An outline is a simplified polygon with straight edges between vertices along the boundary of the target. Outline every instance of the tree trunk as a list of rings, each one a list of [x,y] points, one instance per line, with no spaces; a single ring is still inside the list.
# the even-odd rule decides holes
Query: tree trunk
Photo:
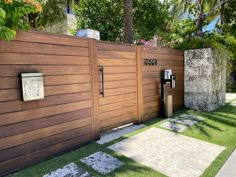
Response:
[[[224,9],[225,3],[222,3],[221,8],[220,12],[221,11],[220,13],[221,23],[222,26],[224,23]],[[220,1],[222,2],[223,0]]]
[[[124,42],[127,43],[133,43],[133,16],[132,12],[133,8],[133,4],[132,0],[123,0],[124,10],[123,16],[124,30]]]

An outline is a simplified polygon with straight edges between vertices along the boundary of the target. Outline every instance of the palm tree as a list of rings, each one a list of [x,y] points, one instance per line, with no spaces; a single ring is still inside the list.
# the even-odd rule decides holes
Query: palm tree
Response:
[[[127,43],[133,43],[133,16],[132,12],[133,8],[133,4],[132,0],[123,0],[124,10],[123,14],[124,30],[124,42]]]
[[[172,15],[173,15],[173,22],[177,22],[180,19],[187,15],[191,18],[195,20],[196,26],[196,34],[199,36],[203,36],[204,32],[203,31],[204,26],[216,19],[216,17],[221,17],[218,19],[221,19],[222,10],[222,6],[228,2],[228,0],[179,0],[171,0],[172,5],[170,10]]]

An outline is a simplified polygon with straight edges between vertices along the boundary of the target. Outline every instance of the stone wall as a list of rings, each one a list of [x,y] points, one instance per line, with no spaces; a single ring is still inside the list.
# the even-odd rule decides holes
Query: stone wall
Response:
[[[214,50],[210,48],[201,49],[189,50],[185,51],[185,107],[205,111],[210,111],[214,110],[220,106],[224,105],[225,101],[226,79],[226,59],[225,55]]]

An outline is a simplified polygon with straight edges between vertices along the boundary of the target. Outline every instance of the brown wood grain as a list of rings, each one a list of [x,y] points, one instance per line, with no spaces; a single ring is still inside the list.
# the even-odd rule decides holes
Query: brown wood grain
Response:
[[[102,119],[101,124],[102,130],[106,130],[117,127],[120,125],[124,125],[129,122],[131,123],[131,122],[133,123],[137,121],[137,114],[135,113],[131,113],[127,114],[115,117],[108,120],[104,120],[104,122]]]
[[[158,71],[165,69],[172,69],[173,73],[176,71],[182,71],[183,73],[184,69],[184,66],[143,66],[142,69],[143,72],[147,72]]]
[[[22,102],[20,101],[10,101],[8,102],[0,102],[0,114],[3,113],[14,112],[23,110],[22,109]]]
[[[56,85],[70,84],[85,83],[90,83],[91,80],[90,75],[61,75],[59,76],[45,76],[44,78],[44,82],[45,86]]]
[[[7,149],[0,151],[0,162],[8,160],[34,152],[38,150],[40,150],[56,144],[62,143],[71,139],[82,136],[82,135],[86,135],[91,133],[91,125],[87,125],[89,126],[81,127],[83,128],[74,129],[70,131],[64,132],[63,133],[41,139],[24,144]]]
[[[108,112],[114,110],[125,108],[130,106],[134,106],[138,103],[136,103],[136,99],[131,99],[133,100],[128,100],[116,103],[104,105],[101,105],[99,108],[100,113]]]
[[[97,47],[98,49],[98,51],[116,51],[131,52],[135,52],[135,46],[133,45],[131,45],[127,44],[129,45],[123,44],[125,45],[119,44],[117,42],[117,44],[106,42],[99,42]]]
[[[4,175],[18,170],[28,166],[34,164],[38,163],[60,154],[69,150],[77,148],[86,143],[90,141],[91,141],[91,134],[86,134],[88,135],[85,135],[78,137],[72,139],[59,144],[54,145],[41,150],[36,151],[23,156],[6,161],[0,163],[0,174]]]
[[[87,101],[82,101],[73,103],[63,104],[54,106],[39,108],[27,110],[25,111],[15,112],[3,114],[0,117],[0,126],[6,125],[14,123],[36,119],[42,118],[45,117],[74,111],[82,109],[90,108],[91,106],[91,100],[85,100]]]
[[[170,54],[183,56],[184,55],[184,51],[173,49],[168,48],[164,48],[150,47],[144,46],[143,49],[143,53],[152,53],[156,54],[154,53],[163,54],[170,55]]]
[[[74,129],[85,126],[89,125],[91,122],[91,117],[86,117],[88,118],[85,118],[61,124],[48,127],[37,130],[32,131],[3,138],[0,139],[0,150],[1,150],[12,147],[22,144],[32,141],[42,138],[48,137],[54,135],[68,131]]]
[[[107,74],[113,74],[128,73],[136,73],[136,67],[134,66],[106,66],[105,70],[104,68],[104,73]]]
[[[121,51],[123,52],[118,51],[120,52],[116,51],[99,51],[98,54],[98,58],[107,59],[135,59],[136,57],[136,53],[134,52],[125,52]]]
[[[82,92],[90,91],[91,87],[90,83],[84,83],[82,84],[75,84],[63,85],[49,86],[45,86],[44,88],[45,94],[46,96],[55,95],[64,94],[69,93]]]
[[[123,74],[106,74],[104,75],[104,79],[105,83],[106,81],[110,81],[125,80],[136,80],[136,73],[123,73],[125,74],[121,73]],[[105,67],[104,69],[106,69]]]
[[[88,51],[89,51],[88,48],[84,47],[78,47],[62,45],[55,45],[38,43],[26,42],[16,41],[12,41],[11,43],[0,40],[0,52],[11,53],[18,53],[37,54],[57,55],[82,56],[89,56]]]
[[[105,96],[107,97],[117,95],[121,95],[129,93],[135,93],[137,92],[137,88],[134,86],[130,87],[117,88],[113,89],[105,89]]]
[[[90,39],[89,43],[90,47],[90,51],[91,75],[91,86],[92,104],[92,126],[92,137],[95,141],[96,140],[100,138],[100,126],[99,111],[99,94],[100,96],[99,87],[99,83],[98,85],[99,78],[98,78],[99,76],[97,56],[97,41],[93,39]]]
[[[121,88],[122,87],[132,87],[130,86],[136,87],[137,83],[137,80],[120,80],[118,81],[107,81],[104,83],[105,89]],[[101,84],[101,82],[98,83]]]
[[[106,59],[98,59],[98,63],[99,65],[108,66],[132,66],[136,65],[136,61],[135,60],[125,59],[114,60]]]
[[[108,97],[100,98],[99,101],[99,105],[104,105],[118,102],[127,100],[136,99],[136,93],[128,93],[130,94],[119,95]]]
[[[52,44],[56,44],[72,46],[84,47],[88,47],[88,39],[84,38],[77,38],[66,35],[59,35],[51,33],[45,33],[33,32],[29,32],[17,31],[17,34],[15,39],[13,40],[19,41],[32,42],[41,43]]]
[[[144,120],[146,121],[151,119],[158,118],[158,116],[161,114],[157,112],[155,112],[153,113],[144,115]]]
[[[159,103],[161,100],[161,96],[159,95],[152,96],[154,95],[150,96],[148,96],[144,97],[144,102],[143,100],[144,104],[150,102],[158,101]]]
[[[137,75],[137,111],[138,119],[137,123],[142,123],[143,121],[143,115],[144,113],[143,114],[144,109],[143,108],[144,103],[143,86],[143,82],[142,84],[143,78],[142,67],[143,61],[141,56],[142,56],[143,47],[139,46],[136,46],[136,53],[137,69],[137,73],[136,71]]]
[[[0,64],[1,65],[3,64],[8,65],[27,65],[31,64],[38,65],[82,65],[88,65],[89,63],[88,57],[82,56],[78,56],[58,55],[53,54],[49,55],[45,54],[41,54],[21,53],[8,53],[4,52],[6,53],[0,53],[0,59],[1,57]],[[18,66],[22,68],[26,67],[27,68],[33,67],[35,66]],[[12,66],[6,66],[7,67],[11,67],[12,69]],[[3,67],[5,67],[4,66],[0,66]]]
[[[111,111],[107,112],[101,113],[99,115],[101,121],[103,120],[107,120],[112,118],[115,117],[123,115],[130,113],[136,112],[137,109],[136,106],[131,106],[124,108]]]
[[[160,106],[156,107],[153,107],[144,109],[144,115],[147,115],[155,113],[158,114],[160,112],[161,108]]]
[[[91,99],[91,93],[89,92],[81,92],[77,93],[73,93],[61,95],[48,96],[44,98],[46,99],[40,100],[38,100],[27,102],[18,101],[22,103],[22,110],[35,109],[35,108],[46,107],[50,106],[63,104],[77,102]]]
[[[176,61],[174,60],[179,60],[183,61],[184,57],[179,55],[170,55],[172,54],[165,55],[161,54],[147,53],[143,53],[143,56],[141,56],[145,59],[158,59],[158,61],[161,60],[171,60]]]
[[[91,117],[91,109],[83,109],[85,110],[81,110],[67,113],[56,115],[51,116],[40,119],[36,119],[36,120],[22,122],[17,124],[13,124],[0,127],[0,138],[4,138],[5,137],[23,133],[39,129],[52,126],[63,123],[69,122],[83,118],[87,117]]]
[[[21,100],[22,98],[21,94],[21,90],[17,89],[3,89],[5,90],[0,90],[0,102],[3,101],[17,100]]]

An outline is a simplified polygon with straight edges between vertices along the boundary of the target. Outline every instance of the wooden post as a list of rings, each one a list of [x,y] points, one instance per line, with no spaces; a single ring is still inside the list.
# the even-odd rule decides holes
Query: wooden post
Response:
[[[142,55],[143,47],[141,46],[136,46],[136,58],[137,64],[136,62],[137,70],[137,99],[137,103],[138,119],[138,124],[142,123],[143,121],[143,79],[142,74],[143,76],[142,69],[142,62],[143,64]]]
[[[168,95],[166,96],[165,109],[165,116],[168,118],[172,116],[173,114],[173,106],[172,101],[173,103],[172,99],[172,95]]]
[[[100,128],[99,111],[99,84],[98,86],[99,80],[98,81],[99,76],[99,72],[97,56],[97,41],[93,39],[91,39],[89,40],[90,54],[90,61],[91,79],[91,86],[92,104],[92,135],[94,140],[96,140],[100,138]]]

